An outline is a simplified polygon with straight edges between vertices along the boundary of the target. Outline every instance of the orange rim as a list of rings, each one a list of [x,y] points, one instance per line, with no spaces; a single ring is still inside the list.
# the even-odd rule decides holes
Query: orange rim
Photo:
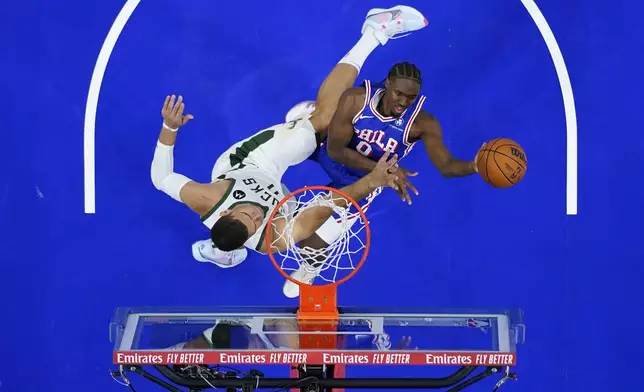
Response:
[[[343,191],[327,186],[306,186],[290,193],[281,200],[273,210],[269,217],[265,230],[265,242],[267,249],[268,255],[274,266],[284,278],[301,287],[310,286],[314,285],[305,284],[292,278],[289,274],[284,271],[276,260],[271,246],[272,240],[272,222],[278,211],[285,202],[297,194],[305,192],[309,190],[326,190],[337,194],[343,197],[355,207],[364,223],[366,236],[365,247],[362,257],[356,268],[343,278],[335,282],[317,286],[321,287],[328,286],[337,286],[349,280],[355,275],[365,262],[370,249],[371,234],[368,220],[364,212],[357,202]]]

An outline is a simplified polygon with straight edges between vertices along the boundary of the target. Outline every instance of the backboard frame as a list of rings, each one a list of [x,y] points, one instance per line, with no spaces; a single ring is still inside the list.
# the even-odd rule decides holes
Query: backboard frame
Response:
[[[264,377],[263,373],[257,372],[250,381],[248,377],[215,378],[204,381],[195,381],[195,377],[183,377],[177,368],[192,366],[207,372],[211,365],[218,366],[215,361],[207,361],[214,355],[234,355],[238,353],[261,354],[268,356],[281,352],[274,349],[219,349],[174,351],[183,354],[189,359],[201,355],[201,360],[168,361],[153,365],[161,375],[174,384],[190,388],[231,387],[252,389],[259,388],[272,388],[287,385],[305,387],[312,377],[317,380],[316,386],[335,389],[384,387],[391,388],[436,388],[451,387],[455,392],[492,375],[503,375],[497,386],[517,376],[509,370],[516,362],[516,347],[525,340],[525,328],[521,309],[439,309],[435,308],[407,309],[403,312],[398,308],[338,307],[339,321],[370,319],[370,332],[375,336],[386,332],[386,326],[408,317],[411,321],[417,320],[437,326],[450,326],[468,328],[477,328],[462,324],[466,320],[495,319],[497,327],[495,332],[498,343],[492,350],[442,350],[434,355],[449,355],[512,354],[512,364],[485,363],[463,364],[446,378],[347,378],[342,363],[320,361],[320,353],[372,354],[379,351],[355,351],[344,349],[331,350],[326,348],[318,349],[310,348],[291,350],[290,353],[305,353],[315,358],[308,362],[298,361],[295,366],[290,361],[292,378],[278,378]],[[118,354],[168,354],[165,350],[157,348],[141,348],[138,344],[145,323],[210,323],[215,319],[245,319],[252,334],[262,328],[261,320],[280,318],[297,321],[297,307],[223,307],[141,307],[116,309],[110,325],[110,338],[114,347],[114,363],[120,366],[120,370],[112,374],[128,381],[126,373],[131,372],[137,373],[170,391],[179,390],[144,369],[145,363],[130,362],[116,359]],[[393,355],[426,355],[427,351],[392,350]],[[297,329],[288,333],[299,334],[304,333]],[[328,330],[318,332],[323,335],[329,335]],[[330,372],[336,377],[322,377]],[[407,364],[425,365],[429,364],[418,362]],[[337,331],[337,337],[344,332]]]
[[[251,326],[251,333],[255,333],[259,327],[259,321],[266,318],[285,318],[292,319],[297,317],[298,307],[236,307],[219,306],[215,307],[125,307],[116,309],[110,324],[110,339],[114,345],[114,351],[139,350],[135,342],[137,334],[142,326],[141,321],[145,320],[186,318],[193,322],[203,322],[213,319],[231,319],[238,318],[254,320]],[[498,327],[496,331],[498,345],[494,350],[503,353],[516,352],[516,345],[522,343],[525,337],[525,328],[521,309],[443,309],[435,308],[407,309],[403,312],[398,308],[348,307],[338,307],[339,320],[358,319],[371,319],[373,323],[372,330],[374,334],[383,334],[384,318],[405,317],[410,317],[422,319],[435,319],[437,323],[446,318],[453,318],[455,324],[460,319],[496,319]],[[432,322],[425,324],[431,326]]]

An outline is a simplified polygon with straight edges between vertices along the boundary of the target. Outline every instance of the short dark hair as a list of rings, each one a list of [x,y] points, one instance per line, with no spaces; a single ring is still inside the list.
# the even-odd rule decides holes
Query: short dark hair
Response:
[[[249,237],[249,233],[247,227],[240,221],[229,215],[221,216],[215,223],[211,229],[211,238],[215,246],[222,251],[231,251],[242,247]]]
[[[388,74],[388,78],[392,79],[393,78],[400,77],[407,78],[415,80],[420,84],[422,84],[421,72],[415,65],[408,62],[402,62],[394,65],[390,70]]]

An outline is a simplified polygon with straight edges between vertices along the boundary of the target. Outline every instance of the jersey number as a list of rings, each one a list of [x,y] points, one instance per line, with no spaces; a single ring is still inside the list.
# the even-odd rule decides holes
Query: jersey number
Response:
[[[372,152],[372,148],[370,144],[364,141],[360,141],[357,145],[356,147],[356,151],[365,156],[369,156]]]

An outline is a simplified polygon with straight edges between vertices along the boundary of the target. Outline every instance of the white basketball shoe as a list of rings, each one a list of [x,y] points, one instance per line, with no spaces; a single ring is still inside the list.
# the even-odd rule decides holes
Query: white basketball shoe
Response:
[[[206,262],[214,264],[222,268],[231,268],[236,266],[243,262],[247,257],[247,248],[242,248],[227,252],[222,251],[215,247],[211,239],[194,242],[192,248],[193,257],[200,262]]]
[[[363,35],[369,27],[373,28],[376,39],[384,46],[389,39],[396,39],[404,37],[408,35],[413,31],[419,30],[427,26],[428,22],[422,13],[412,7],[399,5],[388,9],[383,9],[377,8],[369,10],[361,31]]]
[[[290,122],[300,120],[306,118],[306,119],[310,118],[311,114],[312,114],[316,107],[315,101],[304,101],[297,104],[290,109],[286,115],[285,122]]]
[[[319,275],[322,265],[319,267],[314,267],[305,262],[302,262],[297,270],[290,275],[294,279],[298,281],[308,285],[312,284],[315,279]],[[291,298],[295,298],[299,296],[299,285],[294,283],[287,279],[283,287],[283,292],[286,297]]]

